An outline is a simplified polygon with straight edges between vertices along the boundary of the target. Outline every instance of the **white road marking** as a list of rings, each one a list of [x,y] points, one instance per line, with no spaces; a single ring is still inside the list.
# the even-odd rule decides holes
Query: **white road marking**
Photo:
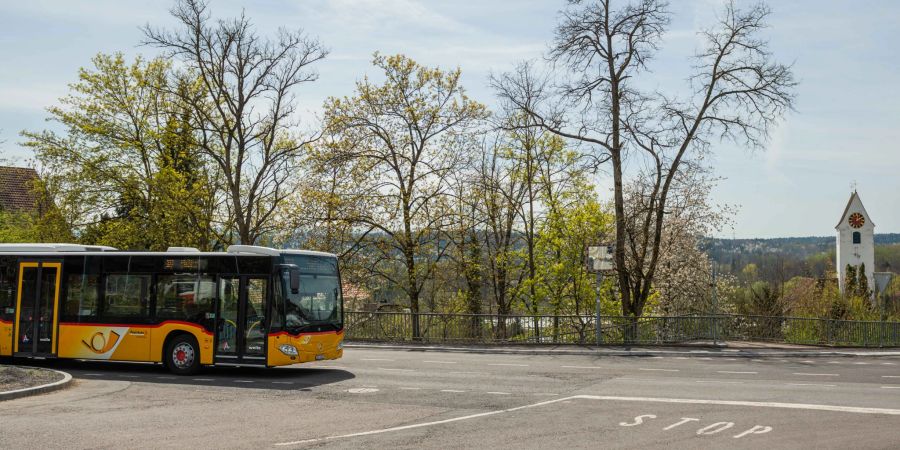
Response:
[[[86,376],[100,376],[103,374],[95,373],[87,373],[82,375]],[[157,377],[160,378],[175,378],[173,377]]]
[[[667,431],[674,428],[684,424],[688,422],[695,421],[699,422],[700,419],[694,418],[683,417],[680,421],[668,426],[664,428],[663,427],[663,431]]]
[[[827,411],[866,414],[880,414],[900,416],[900,409],[854,407],[833,405],[768,402],[690,399],[676,398],[630,397],[586,395],[576,395],[517,407],[480,413],[441,420],[380,429],[342,435],[330,436],[294,441],[275,443],[274,446],[288,446],[346,438],[373,435],[426,427],[496,415],[557,403],[568,402],[574,399],[583,399],[607,401],[691,404],[703,404],[791,409]]]
[[[695,380],[695,382],[700,383],[706,383],[727,384],[742,384],[744,383],[740,381],[736,381],[714,380]]]
[[[395,361],[394,359],[376,358],[361,358],[362,361],[384,361],[391,362]]]
[[[819,404],[785,403],[781,402],[766,402],[719,400],[672,398],[636,397],[603,396],[593,395],[577,395],[569,398],[580,398],[598,400],[634,402],[669,403],[682,404],[698,404],[713,405],[759,407],[789,409],[813,410],[865,414],[871,414],[900,415],[900,409],[860,407]]]
[[[213,379],[207,378],[193,378],[194,381],[214,381]]]
[[[349,393],[360,394],[364,394],[377,392],[380,390],[376,388],[363,387],[361,388],[352,388],[348,390]]]
[[[764,360],[758,359],[752,359],[749,361],[756,362],[764,362]]]
[[[793,375],[802,376],[830,376],[835,377],[839,376],[839,374],[821,373],[793,373]]]
[[[499,363],[490,363],[492,364],[488,364],[488,366],[504,366],[523,367],[528,367],[528,364],[519,364]]]
[[[420,390],[423,388],[413,387],[402,387],[399,389],[404,390]]]
[[[439,361],[425,360],[424,363],[446,364],[457,364],[457,362],[453,361]]]
[[[758,372],[754,371],[717,371],[717,373],[726,374],[758,374]]]
[[[900,389],[900,386],[881,386],[882,389]]]
[[[484,375],[488,374],[484,372],[464,371],[454,371],[452,372],[448,372],[448,374],[461,374],[480,375]]]
[[[839,361],[829,361],[828,364],[840,364],[843,362]]]
[[[883,362],[882,365],[895,365],[895,363],[889,362]]]
[[[540,396],[557,396],[560,394],[554,393],[533,393],[533,395]]]
[[[885,375],[881,377],[884,378],[900,378],[900,376],[896,375]]]
[[[273,444],[277,446],[286,446],[337,439],[370,435],[379,434],[438,425],[471,419],[488,416],[512,412],[519,410],[536,407],[559,402],[566,401],[574,397],[555,399],[528,405],[501,410],[491,411],[448,419],[435,421],[381,429],[356,433],[295,441],[278,443]]]
[[[122,374],[121,377],[126,378],[138,378],[138,376],[136,375],[126,375]]]
[[[671,369],[653,368],[640,368],[637,370],[648,371],[655,371],[674,372],[679,372],[679,369]]]
[[[856,365],[867,365],[870,363],[866,362],[856,362],[852,364]]]
[[[274,384],[278,384],[291,385],[293,384],[293,382],[275,381],[271,382]]]
[[[234,382],[239,383],[255,383],[255,381],[251,380],[234,380]]]
[[[488,391],[490,392],[486,392],[487,394],[496,395],[511,395],[510,393],[506,392]]]
[[[787,385],[796,386],[806,386],[827,387],[836,387],[836,385],[830,384],[826,384],[806,383],[787,383]]]
[[[465,390],[461,390],[445,389],[446,390],[442,390],[439,392],[456,393],[462,393],[466,392]]]
[[[686,357],[675,357],[675,359],[677,359],[686,360],[690,358]]]
[[[174,379],[177,377],[171,376],[158,376],[155,378],[162,379]]]
[[[391,368],[384,368],[380,367],[377,369],[388,371],[396,371],[409,372],[413,372],[416,370],[411,369]]]
[[[811,360],[805,360],[800,362],[808,364],[812,364],[815,362]]]
[[[600,369],[603,367],[595,366],[561,366],[561,368],[565,368],[582,369]]]

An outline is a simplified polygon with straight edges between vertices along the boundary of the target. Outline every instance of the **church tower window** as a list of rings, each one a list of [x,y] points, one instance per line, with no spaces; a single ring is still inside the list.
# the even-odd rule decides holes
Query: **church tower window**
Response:
[[[855,244],[861,244],[861,233],[857,231],[858,232],[853,232],[852,237],[852,243]]]

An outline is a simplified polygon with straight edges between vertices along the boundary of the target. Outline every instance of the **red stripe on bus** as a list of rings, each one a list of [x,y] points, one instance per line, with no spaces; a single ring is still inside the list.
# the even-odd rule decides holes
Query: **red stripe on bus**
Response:
[[[213,333],[204,329],[201,325],[189,322],[169,320],[171,321],[165,321],[158,324],[120,324],[98,323],[84,323],[62,322],[58,325],[63,326],[83,326],[106,327],[118,327],[141,328],[157,328],[171,324],[200,328],[203,333],[212,335]]]

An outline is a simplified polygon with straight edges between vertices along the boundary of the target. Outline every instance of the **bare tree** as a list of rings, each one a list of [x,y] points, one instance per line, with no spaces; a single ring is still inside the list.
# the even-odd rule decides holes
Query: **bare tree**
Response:
[[[301,30],[291,31],[279,29],[274,40],[262,38],[256,33],[249,19],[242,15],[238,18],[212,21],[205,2],[198,0],[178,0],[170,12],[180,26],[174,30],[163,30],[148,26],[144,26],[145,44],[162,48],[171,57],[178,58],[187,70],[181,76],[196,80],[201,87],[201,95],[183,98],[192,108],[197,119],[196,130],[201,147],[222,170],[224,188],[229,198],[225,227],[236,231],[238,241],[251,245],[266,233],[272,231],[271,222],[278,208],[289,193],[284,182],[294,173],[297,156],[316,136],[300,135],[291,130],[296,125],[294,88],[318,77],[309,67],[326,56],[327,52],[317,40],[307,37]]]
[[[616,224],[615,260],[623,314],[637,318],[642,314],[657,272],[670,192],[684,162],[708,149],[712,138],[722,138],[753,146],[763,145],[772,126],[792,107],[794,80],[790,67],[773,61],[766,42],[759,37],[770,9],[760,4],[742,12],[729,3],[716,26],[702,33],[707,45],[696,57],[695,74],[691,79],[694,94],[686,101],[660,94],[646,95],[634,86],[633,79],[643,73],[661,41],[670,16],[665,0],[643,0],[631,2],[616,10],[611,7],[612,0],[589,2],[573,0],[563,14],[548,56],[559,74],[556,82],[538,75],[532,64],[523,64],[514,72],[494,79],[492,83],[503,100],[527,113],[536,126],[590,147],[597,163],[612,162]],[[647,167],[642,172],[649,183],[645,208],[633,211],[638,217],[629,218],[625,205],[625,160],[630,153]],[[627,225],[630,220],[639,225],[637,229],[646,237],[640,245],[628,247]]]

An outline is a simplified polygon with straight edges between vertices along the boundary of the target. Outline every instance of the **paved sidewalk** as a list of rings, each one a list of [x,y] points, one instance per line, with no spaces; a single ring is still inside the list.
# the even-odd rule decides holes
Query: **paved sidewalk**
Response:
[[[394,350],[448,352],[467,353],[481,353],[551,355],[646,356],[685,356],[708,357],[801,357],[805,358],[816,357],[900,357],[900,349],[833,348],[784,344],[776,344],[745,342],[727,342],[714,347],[711,342],[705,343],[701,342],[691,345],[667,346],[605,346],[599,347],[567,345],[554,346],[543,345],[443,345],[404,343],[378,343],[354,341],[350,340],[345,343],[345,348],[358,348]]]

